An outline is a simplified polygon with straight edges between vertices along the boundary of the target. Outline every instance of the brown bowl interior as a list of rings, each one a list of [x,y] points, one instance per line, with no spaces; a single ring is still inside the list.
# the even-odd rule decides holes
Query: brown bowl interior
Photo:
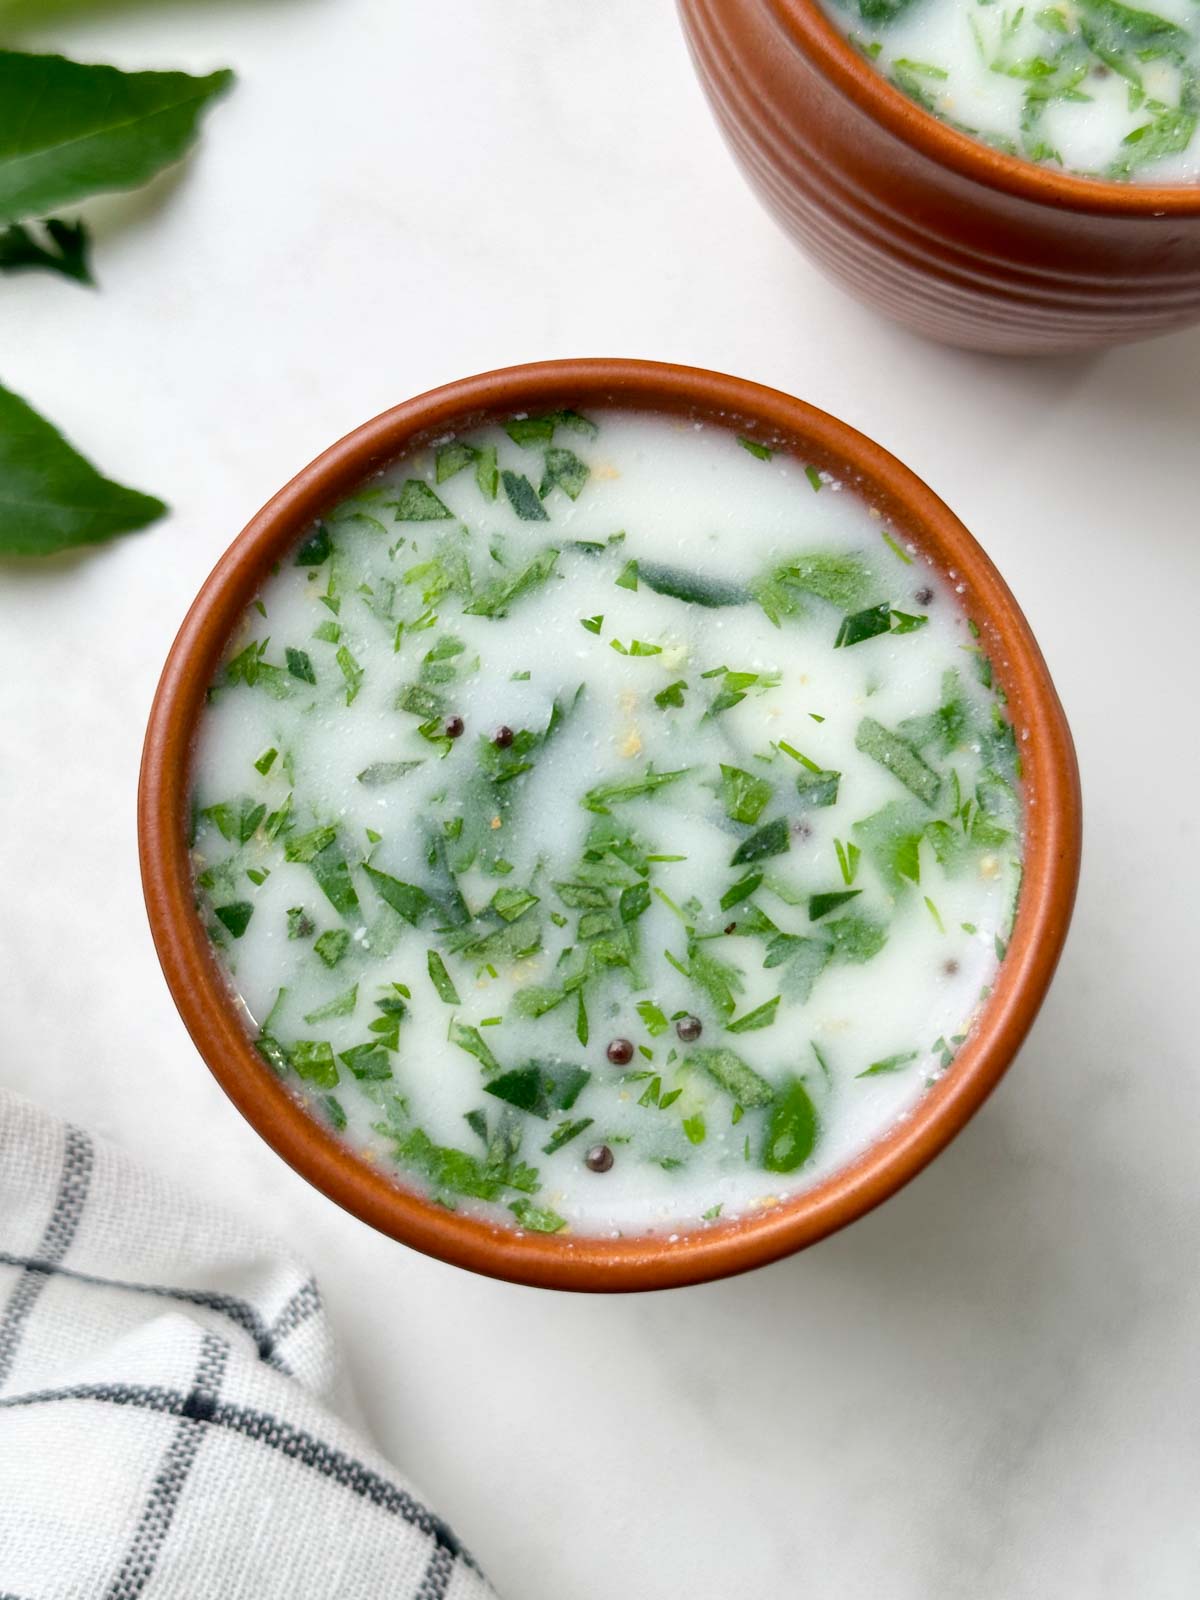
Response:
[[[1026,161],[995,149],[939,120],[897,89],[854,48],[816,0],[764,0],[781,28],[849,99],[881,125],[930,159],[966,177],[1016,197],[1059,208],[1094,215],[1151,217],[1200,216],[1200,184],[1162,186],[1084,178]]]
[[[524,366],[462,380],[395,407],[351,433],[298,474],[246,527],[219,562],[190,609],[164,667],[147,730],[139,796],[139,844],[144,890],[153,937],[170,990],[196,1046],[233,1103],[287,1162],[336,1202],[387,1235],[443,1260],[500,1278],[540,1286],[597,1291],[659,1288],[719,1278],[792,1253],[860,1216],[912,1178],[959,1130],[991,1090],[1015,1054],[1042,1001],[1065,938],[1078,874],[1080,807],[1076,763],[1067,725],[1038,647],[1012,595],[980,547],[940,500],[895,458],[844,424],[782,393],[702,370],[627,360],[571,360]],[[943,570],[953,570],[1007,696],[1024,761],[1026,863],[1021,900],[1010,947],[985,1011],[950,1071],[922,1099],[912,1115],[850,1166],[771,1211],[706,1227],[671,1244],[661,1236],[602,1238],[524,1234],[445,1210],[411,1192],[350,1151],[309,1115],[255,1052],[195,909],[186,833],[193,740],[207,688],[246,609],[271,570],[312,520],[415,442],[515,413],[567,406],[682,413],[754,433],[852,484]]]

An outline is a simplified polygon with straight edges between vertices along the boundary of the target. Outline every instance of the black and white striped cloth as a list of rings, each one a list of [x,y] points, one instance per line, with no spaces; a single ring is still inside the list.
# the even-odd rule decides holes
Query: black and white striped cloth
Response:
[[[292,1600],[306,1595],[355,1600],[494,1600],[493,1591],[453,1533],[339,1415],[337,1366],[317,1284],[275,1245],[139,1167],[120,1152],[0,1089],[0,1600]]]

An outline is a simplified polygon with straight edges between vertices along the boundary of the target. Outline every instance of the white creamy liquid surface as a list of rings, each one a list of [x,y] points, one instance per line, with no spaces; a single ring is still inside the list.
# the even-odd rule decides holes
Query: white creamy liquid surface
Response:
[[[595,438],[559,425],[553,442],[591,469],[578,497],[547,489],[544,521],[520,520],[504,491],[485,499],[473,464],[437,485],[432,447],[404,459],[325,520],[332,551],[318,565],[283,564],[231,645],[235,679],[216,686],[195,750],[196,860],[202,908],[254,1032],[266,1027],[290,1087],[395,1179],[515,1227],[524,1206],[535,1227],[591,1233],[673,1232],[770,1203],[838,1170],[902,1118],[947,1064],[993,982],[1019,879],[1019,836],[989,843],[1015,815],[985,817],[970,807],[983,766],[1005,746],[954,576],[935,571],[914,548],[892,553],[885,524],[847,488],[825,481],[817,493],[797,458],[757,459],[719,426],[601,411]],[[756,602],[704,608],[632,582],[628,562],[658,563],[738,584],[811,552],[856,558],[866,576],[853,606],[794,590],[777,628]],[[519,1016],[521,994],[558,985],[586,957],[580,917],[554,886],[611,869],[650,904],[625,925],[612,887],[609,912],[636,953],[632,966],[600,966],[584,985],[588,1043],[580,1044],[577,993],[540,1016]],[[811,1154],[794,1172],[763,1170],[773,1107],[741,1108],[694,1054],[725,1047],[773,1090],[798,1080],[820,1124]],[[855,742],[866,717],[889,731],[941,707],[955,685],[946,738],[923,747],[944,787],[929,805]],[[591,1073],[570,1108],[534,1115],[486,1092],[497,1071],[448,1039],[450,1028],[475,1028],[504,1075],[539,1060]],[[516,960],[456,954],[444,911],[450,879],[428,860],[432,840],[459,862],[477,836],[483,852],[456,884],[481,933],[522,927],[537,948]],[[426,562],[457,547],[467,552],[475,594],[554,547],[554,572],[511,601],[506,616],[465,615],[463,594],[439,593]],[[763,965],[775,938],[821,941],[844,915],[887,931],[882,950],[864,961],[830,959],[805,996],[791,964]],[[570,712],[521,775],[495,788],[481,775],[496,729],[545,731],[555,700]],[[521,1189],[505,1185],[487,1201],[447,1188],[457,1150],[477,1173],[506,1128]],[[358,907],[339,916],[309,863],[284,851],[328,828]],[[447,667],[459,678],[431,685],[444,702],[428,733],[461,716],[462,737],[436,744],[419,732],[422,715],[396,708],[398,693]],[[892,805],[919,838],[898,876],[855,825]],[[720,794],[722,762],[771,786],[755,824],[732,821]],[[520,447],[497,427],[464,436],[537,487],[546,446]],[[633,832],[645,853],[682,860],[580,862],[595,827]],[[580,798],[600,785],[682,768],[688,774],[651,793],[588,810]],[[890,602],[892,631],[834,649],[845,611]],[[395,521],[401,484],[426,483],[453,519]],[[781,744],[840,777],[835,805],[805,805],[796,786],[811,775]],[[786,852],[734,867],[732,853],[774,819],[785,820]],[[411,925],[377,891],[391,881],[426,890],[440,905]],[[538,901],[511,925],[486,909],[498,890],[526,891]],[[714,715],[726,668],[767,678]],[[375,1042],[378,1077],[359,1080],[340,1055]],[[726,972],[715,987],[690,977],[689,942]],[[857,896],[813,919],[811,895],[848,891],[838,840]],[[329,1055],[307,1080],[286,1064],[300,1042]],[[767,1026],[730,1033],[726,1027],[782,994]],[[720,908],[730,885],[761,869],[765,880],[745,901]],[[438,996],[428,951],[439,951],[458,1001]],[[542,1153],[557,1131],[588,1117],[591,1124],[553,1154]],[[246,648],[265,640],[261,674],[245,682]],[[599,1143],[612,1150],[611,1169],[595,1173],[584,1158]],[[695,1015],[704,1031],[689,1045],[670,1018]],[[636,1047],[627,1068],[605,1057],[614,1038]],[[361,782],[360,775],[420,762],[389,782]],[[421,666],[447,636],[463,649]],[[682,707],[654,698],[682,681]]]
[[[1081,175],[1167,185],[1200,181],[1200,141],[1195,132],[1200,103],[1200,11],[1192,0],[1152,0],[1147,8],[1127,8],[1102,0],[1019,6],[976,0],[911,0],[889,19],[880,19],[871,0],[824,0],[827,13],[887,78],[940,118],[1015,155]]]

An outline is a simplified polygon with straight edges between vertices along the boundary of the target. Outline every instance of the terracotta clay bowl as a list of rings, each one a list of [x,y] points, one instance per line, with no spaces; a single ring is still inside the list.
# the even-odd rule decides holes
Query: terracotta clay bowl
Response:
[[[277,494],[234,541],[200,591],[169,654],[154,701],[145,744],[139,799],[140,859],[151,929],[168,985],[197,1048],[227,1094],[260,1134],[304,1177],[356,1216],[413,1248],[482,1273],[532,1285],[593,1291],[659,1288],[719,1278],[794,1252],[857,1218],[901,1187],[945,1146],[983,1101],[1014,1057],[1044,997],[1066,934],[1077,881],[1081,822],[1077,769],[1069,731],[1041,654],[1013,597],[983,551],[943,503],[898,460],[846,425],[791,397],[735,378],[683,367],[624,360],[570,360],[514,368],[455,382],[386,411],[335,444]],[[186,833],[194,735],[209,686],[241,618],[271,569],[318,516],[414,443],[521,412],[611,406],[701,418],[748,430],[853,485],[943,571],[952,570],[1006,695],[1023,757],[1026,858],[1023,888],[1010,947],[985,1010],[949,1072],[920,1101],[911,1116],[851,1165],[777,1208],[685,1235],[673,1244],[662,1236],[611,1238],[525,1234],[444,1209],[405,1189],[359,1157],[310,1116],[257,1054],[211,949],[195,905]]]
[[[824,272],[854,295],[922,333],[959,346],[997,353],[1024,354],[1080,351],[1165,333],[1200,320],[1200,185],[1161,187],[1076,178],[1000,153],[945,125],[894,88],[854,49],[813,0],[679,0],[680,14],[700,79],[731,149],[761,200]]]

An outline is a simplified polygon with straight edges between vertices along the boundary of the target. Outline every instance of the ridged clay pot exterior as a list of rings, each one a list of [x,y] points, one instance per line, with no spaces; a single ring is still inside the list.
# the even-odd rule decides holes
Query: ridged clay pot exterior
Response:
[[[812,0],[678,0],[698,75],[728,142],[747,177],[774,216],[828,275],[860,299],[925,335],[966,348],[1005,354],[1044,354],[1086,350],[1164,333],[1200,320],[1200,185],[1163,187],[1076,178],[1004,155],[939,122],[894,88],[861,57]]]
[[[379,1230],[430,1255],[483,1273],[531,1285],[593,1291],[662,1288],[726,1276],[793,1252],[854,1220],[906,1183],[950,1141],[991,1091],[1015,1055],[1044,997],[1066,935],[1078,876],[1081,825],[1077,767],[1067,725],[1038,647],[1012,595],[983,551],[943,503],[895,458],[841,422],[779,392],[711,372],[639,361],[580,359],[519,367],[462,380],[397,406],[352,432],[306,468],[255,516],[222,557],[190,609],[167,660],[151,711],[139,788],[139,853],[151,931],[170,990],[193,1040],[222,1087],[255,1128],[296,1170],[341,1205]],[[527,1233],[439,1207],[361,1158],[310,1115],[254,1049],[242,1010],[220,971],[196,908],[187,836],[194,738],[207,691],[232,637],[274,564],[294,548],[313,520],[410,447],[481,423],[566,406],[589,410],[610,406],[678,415],[735,428],[830,472],[856,490],[944,573],[951,572],[1005,692],[1022,754],[1025,843],[1023,886],[1012,937],[991,995],[951,1069],[924,1095],[907,1118],[840,1172],[771,1209],[686,1231],[673,1242],[661,1235],[612,1238]]]

